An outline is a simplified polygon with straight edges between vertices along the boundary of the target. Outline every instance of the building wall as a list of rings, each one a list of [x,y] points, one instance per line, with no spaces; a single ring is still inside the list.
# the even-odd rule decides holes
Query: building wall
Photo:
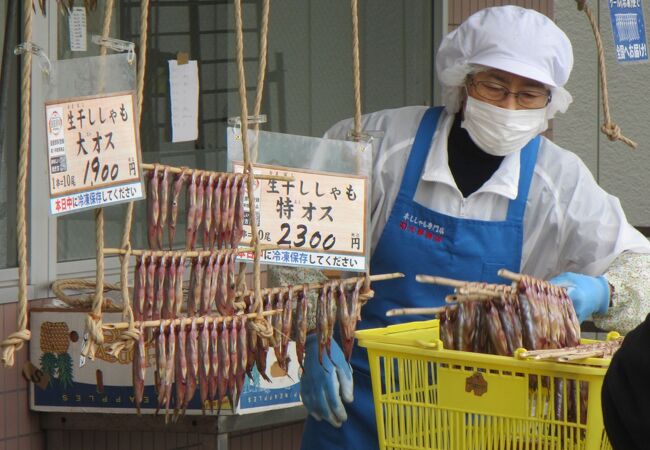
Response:
[[[555,120],[554,137],[555,142],[579,155],[587,165],[601,186],[609,193],[619,198],[629,221],[635,226],[647,228],[650,224],[650,179],[647,175],[647,169],[650,165],[650,129],[647,125],[649,109],[647,98],[650,82],[648,75],[648,64],[623,65],[616,62],[607,0],[590,1],[589,4],[598,20],[605,52],[611,118],[621,127],[622,133],[639,144],[638,150],[632,150],[621,142],[612,142],[599,130],[603,120],[596,48],[594,37],[586,15],[577,10],[574,1],[556,0],[554,6],[557,23],[567,34],[572,41],[575,59],[574,68],[567,87],[575,99],[566,114],[560,116]],[[646,0],[644,4],[645,19],[650,18],[650,6]]]

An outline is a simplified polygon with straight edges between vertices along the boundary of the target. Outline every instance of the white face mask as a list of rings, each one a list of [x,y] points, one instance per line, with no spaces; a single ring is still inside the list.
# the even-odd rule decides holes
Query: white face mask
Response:
[[[533,138],[547,129],[546,108],[536,109],[513,110],[501,108],[468,96],[465,107],[464,116],[461,127],[467,130],[474,143],[486,153],[497,156],[505,156],[522,148]]]

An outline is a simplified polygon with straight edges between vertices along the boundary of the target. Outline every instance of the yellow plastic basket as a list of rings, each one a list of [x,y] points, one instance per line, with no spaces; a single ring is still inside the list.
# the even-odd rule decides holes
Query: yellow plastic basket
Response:
[[[437,320],[358,331],[356,335],[360,346],[367,347],[371,374],[380,448],[388,450],[612,450],[604,430],[600,400],[601,389],[607,363],[597,359],[587,360],[581,365],[529,360],[443,349]]]

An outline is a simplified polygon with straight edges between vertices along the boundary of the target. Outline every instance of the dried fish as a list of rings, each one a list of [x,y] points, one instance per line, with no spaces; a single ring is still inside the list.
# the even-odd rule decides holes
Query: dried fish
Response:
[[[257,346],[257,350],[255,355],[256,359],[256,364],[258,371],[262,377],[264,379],[269,382],[272,382],[266,373],[267,357],[269,346],[268,340],[258,336]],[[272,299],[271,295],[268,291],[264,296],[263,303],[263,307],[264,311],[268,311],[272,310]]]
[[[176,333],[176,355],[175,378],[175,399],[176,403],[175,414],[176,418],[177,418],[185,402],[188,375],[188,371],[186,353],[186,331],[182,321]]]
[[[163,322],[161,321],[158,333],[156,336],[156,352],[157,374],[156,380],[157,382],[156,389],[158,393],[158,410],[164,408],[166,403],[166,384],[167,376],[166,372],[167,362],[167,357],[166,353],[167,347],[165,332],[165,328]]]
[[[244,206],[244,196],[246,184],[246,176],[241,174],[236,184],[236,195],[234,211],[234,219],[231,246],[232,248],[236,248],[241,241],[244,233],[243,222],[245,213]]]
[[[194,249],[194,241],[196,234],[196,227],[197,191],[197,172],[192,172],[191,178],[187,190],[187,199],[186,203],[187,213],[186,238],[186,248],[191,250]]]
[[[155,257],[151,253],[149,257],[149,262],[147,266],[146,281],[145,306],[144,312],[145,310],[144,316],[145,320],[151,320],[153,316],[154,305],[155,291],[155,284],[156,264]]]
[[[169,331],[169,335],[167,339],[166,360],[165,389],[166,393],[165,404],[165,422],[167,423],[168,420],[172,395],[172,389],[175,378],[175,365],[176,343],[176,333],[173,324],[170,324]]]
[[[492,300],[484,302],[484,304],[487,316],[487,323],[490,340],[496,352],[496,354],[505,356],[510,354],[509,352],[507,340],[499,316],[497,308]]]
[[[347,296],[344,284],[343,282],[339,282],[331,289],[336,291],[337,315],[339,323],[340,334],[342,343],[343,351],[346,358],[349,362],[354,342],[354,333],[350,334],[351,329],[349,305],[347,301]],[[304,353],[304,346],[302,350]],[[299,362],[301,357],[299,355]]]
[[[160,190],[160,198],[159,219],[157,225],[157,245],[159,249],[163,249],[163,242],[164,230],[167,225],[168,215],[169,191],[169,167],[165,165],[163,172]]]
[[[187,407],[192,400],[196,391],[197,383],[197,378],[199,374],[199,365],[198,346],[199,340],[198,331],[196,323],[196,318],[193,318],[190,326],[190,330],[186,339],[187,351],[187,389],[183,406],[183,414]]]
[[[143,255],[136,258],[136,264],[134,272],[134,306],[133,310],[134,314],[134,318],[137,322],[143,320],[145,300],[146,278],[146,265],[144,261],[146,257]]]
[[[227,238],[229,237],[228,230],[228,214],[230,207],[230,192],[232,188],[232,184],[234,178],[232,174],[228,174],[223,184],[223,188],[221,196],[220,225],[220,229],[218,241],[218,248],[224,248],[225,243],[230,241]]]
[[[148,184],[149,190],[149,195],[147,196],[148,216],[148,243],[150,248],[155,249],[159,249],[158,244],[158,236],[157,238],[160,209],[159,198],[159,185],[158,166],[156,165],[150,175]]]
[[[327,301],[326,308],[328,317],[327,320],[327,337],[326,350],[329,357],[331,358],[331,341],[334,335],[334,329],[336,321],[337,312],[336,303],[334,296],[336,288],[336,283],[332,282],[328,288],[327,297]]]
[[[205,176],[202,171],[198,176],[198,180],[196,200],[195,221],[195,225],[193,239],[193,244],[197,243],[197,234],[201,233],[202,226],[205,213],[205,204],[204,200],[205,196]]]
[[[244,315],[239,316],[239,324],[237,337],[238,363],[235,378],[236,392],[233,396],[234,400],[233,406],[235,407],[238,403],[243,389],[248,361],[248,350],[247,346],[248,342],[247,335],[247,317]]]
[[[292,305],[294,294],[293,286],[289,286],[282,306],[283,310],[281,316],[282,317],[281,324],[282,325],[281,332],[281,344],[282,360],[284,364],[283,369],[288,372],[288,368],[289,358],[287,352],[291,335],[292,317],[293,310]]]
[[[230,323],[229,345],[230,359],[230,371],[228,383],[229,397],[230,403],[233,409],[237,406],[234,401],[236,394],[236,382],[239,369],[238,330],[238,316],[234,316]]]
[[[225,240],[228,246],[232,247],[234,240],[234,221],[235,213],[236,201],[238,190],[238,186],[240,183],[241,178],[241,174],[237,173],[237,174],[232,175],[232,178],[230,192],[230,197],[228,211],[228,220],[226,230],[226,235]]]
[[[144,387],[146,372],[146,361],[145,338],[144,328],[141,325],[137,345],[134,346],[133,365],[133,376],[134,396],[134,400],[138,414],[140,414],[141,405],[144,397]]]
[[[212,412],[214,402],[217,398],[218,392],[219,368],[218,338],[217,323],[213,321],[210,333],[210,360],[209,383],[209,388],[210,408]]]
[[[176,175],[173,182],[173,193],[171,207],[171,214],[169,225],[169,248],[172,249],[173,247],[173,243],[175,238],[179,204],[180,193],[184,184],[184,180],[186,173],[187,169],[183,168],[180,174]]]
[[[181,254],[176,271],[175,291],[174,298],[174,308],[176,317],[180,316],[184,298],[183,289],[184,276],[186,268],[185,265],[185,258],[184,254]]]
[[[154,307],[153,316],[153,320],[159,320],[162,316],[162,312],[163,306],[165,302],[165,290],[166,264],[166,255],[164,255],[159,259],[156,272],[155,287]]]
[[[220,370],[219,371],[217,391],[218,401],[218,411],[220,412],[223,400],[228,395],[228,389],[230,373],[230,355],[229,351],[230,345],[230,334],[225,322],[226,321],[222,321],[218,336],[218,353]]]
[[[209,311],[210,300],[210,296],[212,277],[212,267],[215,261],[215,255],[213,252],[208,259],[205,267],[203,271],[203,281],[200,301],[199,312],[201,316],[206,315]]]
[[[296,346],[296,352],[299,365],[304,370],[303,364],[304,358],[308,327],[308,297],[307,284],[305,284],[299,292],[296,307],[296,323],[295,328],[296,332],[295,336]]]
[[[212,218],[210,234],[210,250],[219,242],[222,216],[221,215],[221,195],[226,178],[224,175],[217,177],[212,192],[213,199],[212,200]]]
[[[316,327],[319,344],[319,361],[322,366],[323,350],[328,346],[328,317],[329,317],[327,309],[327,294],[329,287],[328,283],[323,283],[320,297],[317,302],[316,321]]]
[[[216,176],[215,172],[211,172],[209,176],[206,184],[204,197],[205,197],[204,217],[203,240],[203,248],[211,249],[210,237],[212,229],[212,216],[213,188]]]
[[[219,285],[220,263],[220,257],[219,253],[214,253],[211,257],[212,262],[209,264],[210,270],[208,273],[207,269],[204,276],[206,280],[210,277],[210,289],[209,291],[207,309],[209,313],[216,309],[218,304],[217,295]]]
[[[201,403],[201,408],[205,414],[206,405],[209,399],[209,386],[210,366],[211,362],[210,357],[210,340],[209,323],[206,319],[202,325],[202,326],[199,338],[199,388]]]
[[[166,287],[165,285],[166,297],[162,312],[162,318],[166,319],[175,318],[175,306],[174,308],[176,288],[177,268],[177,256],[173,255],[171,258],[166,279]]]

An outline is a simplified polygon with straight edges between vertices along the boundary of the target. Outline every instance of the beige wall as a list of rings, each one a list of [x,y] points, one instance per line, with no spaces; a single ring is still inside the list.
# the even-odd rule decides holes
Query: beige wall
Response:
[[[650,128],[647,123],[650,107],[647,100],[650,89],[649,66],[645,64],[622,65],[616,62],[607,0],[589,2],[598,19],[605,49],[610,109],[613,120],[620,126],[624,135],[636,141],[640,145],[636,151],[619,142],[611,142],[599,131],[603,120],[596,50],[594,37],[585,14],[576,10],[574,1],[556,0],[554,8],[557,23],[567,34],[572,41],[575,58],[574,68],[567,87],[574,97],[574,101],[567,113],[555,120],[554,136],[557,143],[579,155],[589,167],[601,186],[607,191],[619,198],[630,222],[636,226],[645,227],[650,226],[650,180],[647,173],[650,163]],[[646,26],[650,17],[650,6],[646,0],[644,7]]]

